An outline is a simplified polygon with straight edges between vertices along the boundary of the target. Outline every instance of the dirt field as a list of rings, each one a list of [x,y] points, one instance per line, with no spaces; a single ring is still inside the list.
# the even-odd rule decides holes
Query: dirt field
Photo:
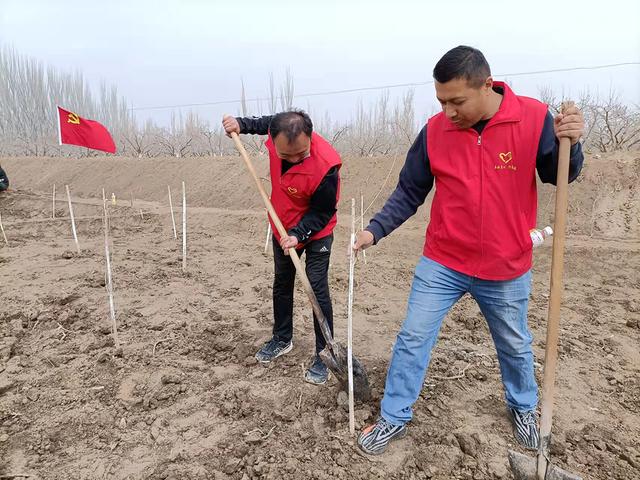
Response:
[[[359,455],[348,432],[347,410],[338,403],[335,379],[322,388],[303,383],[302,374],[313,348],[311,313],[301,289],[297,291],[294,350],[266,368],[256,363],[252,354],[270,336],[272,257],[263,253],[266,231],[265,214],[239,159],[155,159],[151,160],[14,158],[1,161],[12,181],[12,190],[0,195],[0,211],[10,246],[0,245],[0,478],[59,479],[359,479],[510,479],[506,452],[515,446],[506,412],[495,353],[484,321],[473,301],[465,296],[446,318],[408,436],[378,459]],[[640,479],[640,154],[588,157],[581,179],[571,185],[559,375],[554,431],[553,461],[590,479]],[[403,317],[414,267],[421,253],[428,210],[424,209],[368,254],[368,264],[357,263],[354,314],[354,350],[369,372],[375,399],[355,409],[358,429],[376,418],[391,347]],[[374,200],[367,218],[381,206],[395,184],[403,158],[346,159],[340,224],[337,229],[330,275],[338,339],[346,339],[348,205],[351,197],[364,190],[367,205]],[[549,244],[535,250],[534,282],[530,306],[530,325],[534,333],[538,376],[542,370],[551,250]],[[114,287],[121,353],[114,349],[108,312],[100,193],[102,187],[119,198],[112,212]],[[173,238],[165,186],[171,185],[176,213],[180,210],[180,181],[186,180],[188,192],[188,268],[181,272],[181,244]],[[75,254],[63,184],[68,183],[73,194],[81,253]],[[540,187],[539,226],[549,224],[553,207],[552,188]],[[51,187],[57,184],[57,220],[51,220]],[[266,161],[256,161],[264,175]]]

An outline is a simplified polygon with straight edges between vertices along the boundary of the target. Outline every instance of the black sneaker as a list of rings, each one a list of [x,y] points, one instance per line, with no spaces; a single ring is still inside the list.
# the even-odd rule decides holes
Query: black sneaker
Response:
[[[367,454],[374,455],[378,455],[384,452],[391,441],[405,437],[408,430],[405,425],[394,425],[380,417],[375,424],[367,427],[362,431],[358,438],[358,445],[361,450]]]
[[[263,363],[268,363],[280,356],[281,356],[291,351],[293,346],[292,341],[286,342],[278,340],[272,338],[272,339],[265,343],[260,350],[256,353],[255,357],[258,362]]]
[[[509,408],[513,425],[514,436],[518,442],[527,449],[532,450],[537,450],[539,446],[538,416],[535,410],[521,411],[514,408]]]
[[[328,369],[317,353],[313,358],[309,367],[305,374],[304,378],[306,382],[317,385],[321,385],[326,383],[328,379]]]

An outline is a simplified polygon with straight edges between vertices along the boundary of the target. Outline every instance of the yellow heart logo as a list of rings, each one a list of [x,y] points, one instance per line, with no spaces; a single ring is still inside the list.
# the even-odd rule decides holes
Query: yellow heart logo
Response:
[[[297,189],[292,187],[287,187],[289,193],[292,194],[292,195],[297,193]]]
[[[499,156],[502,162],[506,164],[510,162],[512,159],[512,153],[510,152],[506,152],[508,153],[500,153]]]

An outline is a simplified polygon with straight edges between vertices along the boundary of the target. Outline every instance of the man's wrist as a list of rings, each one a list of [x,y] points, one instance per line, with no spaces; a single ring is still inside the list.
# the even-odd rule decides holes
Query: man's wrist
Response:
[[[375,246],[378,242],[384,235],[380,228],[375,224],[374,223],[370,223],[365,229],[365,231],[367,231],[372,234],[373,238],[373,243]]]
[[[246,133],[243,128],[244,126],[242,119],[242,117],[234,117],[238,123],[239,134],[243,134]]]
[[[299,243],[301,243],[307,240],[307,238],[303,238],[305,237],[294,227],[287,232],[288,235],[291,236],[295,237]]]

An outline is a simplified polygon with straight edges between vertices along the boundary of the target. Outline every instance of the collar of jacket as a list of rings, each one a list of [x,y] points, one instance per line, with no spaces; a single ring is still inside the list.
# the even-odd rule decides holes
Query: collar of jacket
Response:
[[[503,98],[498,111],[496,113],[489,121],[485,127],[486,128],[492,125],[509,122],[518,122],[521,118],[521,111],[520,104],[516,96],[505,82],[494,81],[493,88],[498,87],[503,89]],[[447,122],[446,131],[457,130],[461,130],[445,116],[445,121]],[[464,130],[472,130],[470,128]]]
[[[310,159],[312,159],[313,155],[312,155],[295,164],[288,168],[285,172],[281,173],[281,177],[288,174],[303,175],[313,175],[313,172],[309,169],[313,167],[308,165]],[[281,163],[286,161],[280,158]]]

